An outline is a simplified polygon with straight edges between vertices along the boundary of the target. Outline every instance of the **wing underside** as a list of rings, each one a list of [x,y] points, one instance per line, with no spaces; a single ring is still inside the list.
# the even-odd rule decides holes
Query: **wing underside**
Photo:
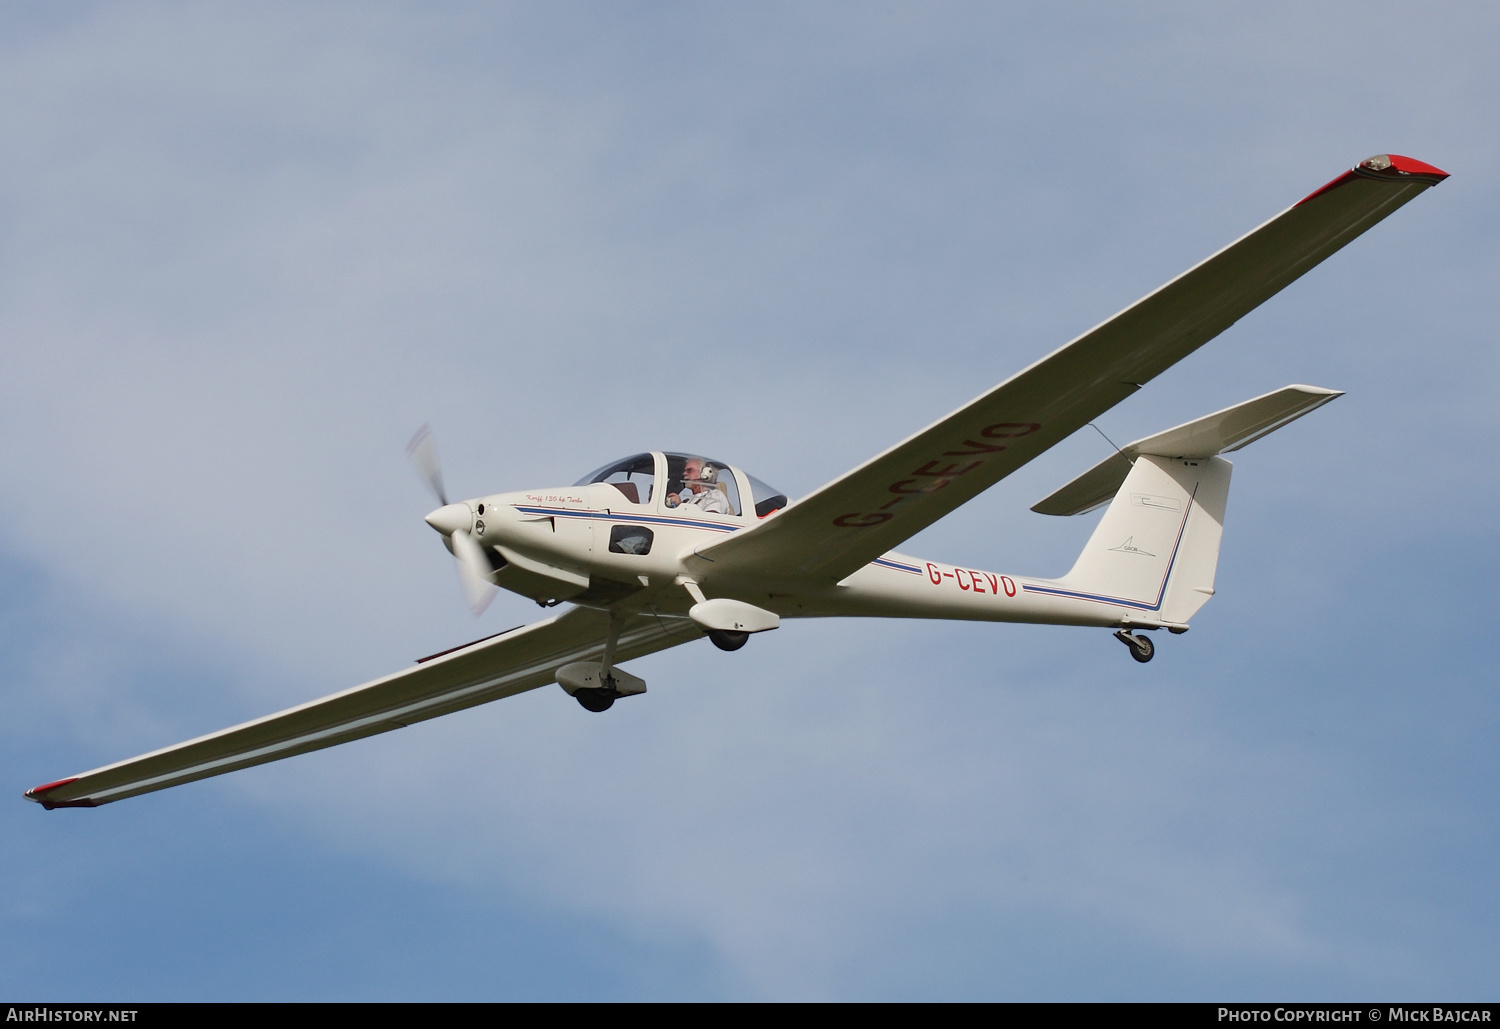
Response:
[[[25,796],[48,807],[93,806],[366,737],[550,684],[558,667],[600,653],[610,617],[603,611],[576,607],[566,613],[486,639],[361,686],[179,744],[28,790]],[[701,631],[688,620],[641,615],[624,624],[616,659],[622,662],[701,637]]]
[[[699,550],[696,573],[704,583],[719,575],[768,579],[839,581],[970,499],[1111,408],[1446,175],[1410,158],[1384,156],[1368,160],[1105,322],[946,417],[746,531]]]

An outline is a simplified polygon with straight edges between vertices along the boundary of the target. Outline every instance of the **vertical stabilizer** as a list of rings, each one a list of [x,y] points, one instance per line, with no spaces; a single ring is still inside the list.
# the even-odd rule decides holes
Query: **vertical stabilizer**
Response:
[[[1122,616],[1143,623],[1185,624],[1212,595],[1232,465],[1225,458],[1170,458],[1143,454],[1137,458],[1072,570],[1061,582],[1068,590],[1091,600],[1120,604]]]

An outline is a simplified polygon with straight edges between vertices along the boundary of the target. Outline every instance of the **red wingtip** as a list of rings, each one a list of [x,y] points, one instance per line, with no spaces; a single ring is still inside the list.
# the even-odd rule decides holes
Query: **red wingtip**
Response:
[[[1383,155],[1390,162],[1389,167],[1403,174],[1431,176],[1440,180],[1449,177],[1449,173],[1413,158],[1394,154]],[[1380,158],[1373,158],[1368,161],[1362,163],[1361,167],[1376,162]]]
[[[32,799],[36,799],[42,794],[77,781],[79,777],[72,777],[37,786],[25,791],[25,797]]]
[[[50,791],[77,781],[78,777],[72,777],[41,785],[27,790],[23,793],[25,798],[41,804],[49,810],[60,805],[48,801],[44,795]]]
[[[68,801],[51,801],[46,798],[45,793],[77,781],[79,777],[73,777],[42,785],[25,791],[24,796],[28,799],[41,804],[45,809],[50,810],[62,807],[93,807],[98,806],[96,801],[89,799],[83,799]]]
[[[1399,180],[1413,178],[1434,185],[1448,177],[1448,173],[1413,158],[1392,154],[1380,154],[1361,162],[1353,169],[1338,177],[1299,201],[1298,206],[1351,181],[1361,178],[1371,178],[1387,180]]]

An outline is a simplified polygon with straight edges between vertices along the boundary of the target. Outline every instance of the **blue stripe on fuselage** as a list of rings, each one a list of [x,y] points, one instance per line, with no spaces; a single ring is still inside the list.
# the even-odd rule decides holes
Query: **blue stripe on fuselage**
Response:
[[[914,574],[922,575],[924,571],[920,568],[906,565],[883,558],[879,558],[871,562],[872,564],[895,569]]]
[[[739,531],[740,526],[647,515],[638,515],[632,512],[612,511],[599,512],[535,507],[514,506],[516,510],[526,514],[559,517],[617,521],[621,522],[655,524],[689,527],[725,532]]]

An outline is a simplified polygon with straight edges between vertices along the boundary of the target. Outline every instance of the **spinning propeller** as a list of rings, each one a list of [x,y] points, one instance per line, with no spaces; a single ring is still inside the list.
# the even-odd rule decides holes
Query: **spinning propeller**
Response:
[[[498,590],[487,578],[493,569],[481,546],[473,536],[474,514],[467,504],[449,502],[444,486],[434,438],[429,426],[424,424],[413,437],[407,448],[408,454],[418,472],[428,484],[441,506],[426,516],[426,522],[449,540],[466,600],[476,617],[484,612]]]

